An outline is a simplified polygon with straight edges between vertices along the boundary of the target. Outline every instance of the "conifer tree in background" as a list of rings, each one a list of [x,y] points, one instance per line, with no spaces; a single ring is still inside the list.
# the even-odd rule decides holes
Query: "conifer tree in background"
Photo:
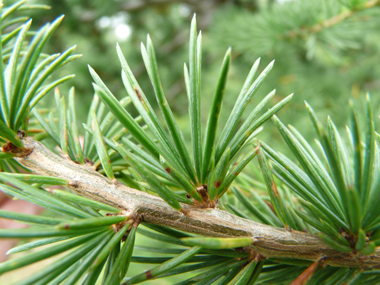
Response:
[[[315,149],[293,125],[286,126],[276,114],[282,117],[282,107],[291,105],[292,94],[273,101],[276,91],[270,91],[249,110],[250,101],[268,79],[274,65],[273,61],[263,68],[259,59],[254,62],[241,87],[225,95],[232,54],[230,47],[226,52],[214,84],[206,121],[202,124],[201,99],[204,95],[202,76],[202,38],[194,16],[191,22],[188,58],[183,66],[185,91],[187,95],[189,120],[186,124],[176,119],[165,93],[153,43],[149,36],[141,48],[142,60],[150,81],[151,87],[140,85],[126,59],[123,48],[117,45],[116,50],[125,95],[118,100],[94,67],[89,67],[94,95],[84,127],[84,143],[80,144],[81,129],[77,124],[74,87],[66,94],[58,92],[57,86],[73,77],[58,72],[63,66],[79,57],[72,47],[58,54],[47,54],[44,48],[62,21],[60,17],[36,30],[32,28],[31,21],[18,13],[45,7],[21,1],[1,9],[0,116],[0,189],[9,196],[39,205],[48,211],[48,215],[36,216],[0,210],[0,217],[30,224],[28,229],[0,229],[0,238],[25,238],[31,240],[10,250],[9,254],[32,250],[29,254],[0,263],[0,274],[16,269],[65,252],[63,256],[16,284],[136,284],[147,280],[179,275],[182,284],[378,284],[380,280],[380,211],[377,205],[380,195],[379,135],[375,129],[371,98],[367,94],[365,115],[358,116],[352,105],[350,112],[351,120],[344,135],[329,116],[326,124],[322,123],[310,105],[306,102],[306,109],[317,138]],[[284,34],[291,40],[324,40],[327,45],[333,39],[318,33],[351,17],[376,15],[380,1],[356,1],[325,2],[325,16],[331,19],[312,26],[312,17],[305,15]],[[277,151],[271,140],[265,140],[262,124],[271,119],[288,150],[285,155]],[[255,18],[251,25],[266,19],[268,38],[277,19],[271,14],[294,10],[297,5],[277,6]],[[163,242],[160,246],[137,246],[137,235]],[[39,101],[54,90],[55,107],[40,108]],[[154,264],[153,268],[141,273],[128,270],[132,263]],[[243,33],[234,30],[232,40],[241,40],[240,48],[249,54],[250,46],[244,46]],[[307,58],[319,55],[311,48],[319,46],[309,42]],[[303,10],[318,7],[303,1],[296,1]],[[277,49],[278,43],[260,46],[261,51]],[[134,249],[149,252],[150,256],[136,256]],[[344,33],[334,38],[336,43],[344,41]],[[224,97],[233,102],[232,106],[223,106]],[[190,130],[190,142],[184,138],[185,130]],[[344,45],[338,45],[338,53],[344,51]],[[148,93],[152,93],[157,103],[153,103]],[[250,23],[247,16],[240,25]],[[57,185],[63,186],[61,190],[50,188]],[[48,246],[41,250],[33,250],[43,245]],[[227,118],[220,129],[222,118]]]
[[[314,140],[314,134],[308,123],[308,116],[304,108],[304,99],[309,102],[321,118],[331,116],[339,127],[343,129],[349,118],[350,109],[347,103],[350,97],[363,113],[366,92],[370,92],[375,110],[380,98],[380,71],[378,64],[380,49],[379,39],[380,21],[380,9],[377,1],[359,0],[298,0],[292,1],[278,0],[215,0],[203,1],[199,0],[121,1],[93,1],[77,0],[74,5],[69,1],[41,0],[53,8],[48,12],[35,12],[34,22],[42,26],[46,20],[52,21],[63,13],[65,18],[60,29],[53,35],[48,47],[53,52],[77,45],[77,52],[83,54],[82,58],[70,65],[70,71],[76,75],[71,84],[75,85],[77,92],[87,99],[78,102],[78,107],[84,106],[83,102],[90,102],[93,95],[91,87],[87,83],[90,79],[85,65],[90,64],[107,83],[119,99],[124,96],[122,83],[118,80],[120,73],[117,57],[113,49],[117,40],[143,89],[151,87],[141,60],[140,45],[148,32],[155,44],[163,85],[174,113],[178,118],[187,112],[182,66],[177,63],[186,61],[188,50],[188,24],[196,11],[199,29],[203,31],[203,93],[212,96],[219,70],[220,60],[228,46],[232,46],[233,65],[229,73],[229,83],[226,87],[227,94],[232,94],[241,87],[252,63],[260,57],[264,66],[275,59],[276,63],[269,80],[263,81],[260,94],[268,93],[275,87],[277,91],[271,102],[276,103],[289,94],[295,93],[291,106],[283,108],[282,117],[285,122],[290,122],[310,140]],[[273,129],[262,133],[262,139],[271,139],[277,148],[282,146],[281,138]],[[120,26],[130,25],[131,33],[127,39],[117,37],[113,29]],[[225,96],[225,107],[233,108],[235,96]],[[211,100],[204,100],[203,105],[206,111],[211,107]],[[184,130],[185,139],[190,140],[190,130]],[[228,117],[222,111],[221,122],[227,121]],[[148,99],[154,102],[153,93],[147,92]],[[68,93],[69,84],[60,91]],[[77,117],[85,121],[84,112]],[[185,124],[186,118],[181,118],[180,124]],[[222,131],[223,122],[218,130]],[[205,114],[202,120],[208,120]]]

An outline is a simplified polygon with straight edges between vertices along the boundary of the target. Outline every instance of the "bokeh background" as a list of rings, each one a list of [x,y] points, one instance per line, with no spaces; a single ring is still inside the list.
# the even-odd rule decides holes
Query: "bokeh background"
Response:
[[[365,94],[370,93],[372,98],[376,124],[379,120],[380,86],[380,11],[379,0],[295,0],[291,1],[269,0],[64,0],[29,0],[33,2],[51,6],[50,10],[36,10],[32,12],[33,24],[37,27],[63,14],[65,18],[45,49],[50,53],[60,52],[73,45],[77,45],[77,53],[84,54],[81,58],[69,64],[59,71],[58,77],[74,73],[76,77],[59,88],[64,95],[72,85],[76,90],[78,126],[85,121],[93,95],[92,82],[86,65],[90,64],[119,99],[126,95],[120,76],[121,69],[116,53],[115,44],[119,43],[130,65],[151,103],[155,106],[154,94],[145,71],[140,52],[140,43],[145,42],[147,33],[151,37],[155,46],[164,90],[185,137],[190,143],[190,133],[187,101],[183,73],[183,64],[188,61],[188,41],[190,21],[195,12],[203,36],[202,93],[202,119],[206,122],[224,54],[228,47],[232,47],[232,63],[229,73],[220,124],[222,129],[244,81],[254,61],[261,56],[260,72],[271,60],[276,59],[274,68],[253,99],[245,113],[245,118],[258,101],[275,88],[277,92],[271,101],[272,106],[289,94],[294,93],[292,101],[278,114],[283,122],[293,125],[311,142],[315,137],[304,103],[305,99],[313,107],[321,121],[325,122],[329,114],[341,131],[349,121],[349,99],[358,110],[363,110]],[[286,152],[286,148],[272,122],[267,122],[260,138],[276,149]],[[53,96],[49,96],[39,106],[49,108],[53,102]],[[143,271],[139,266],[130,268],[135,271]],[[149,242],[142,238],[137,243],[143,244]],[[5,5],[15,2],[7,0]]]
[[[40,26],[64,13],[65,19],[53,37],[47,50],[54,53],[77,44],[77,50],[83,57],[69,64],[60,73],[75,73],[76,77],[60,88],[64,95],[72,84],[76,88],[77,106],[80,110],[78,120],[84,122],[93,94],[92,81],[87,68],[87,63],[92,66],[118,98],[122,98],[126,93],[121,81],[120,67],[115,48],[116,41],[120,44],[125,56],[146,94],[154,106],[155,98],[140,55],[140,43],[145,42],[147,33],[151,37],[156,49],[163,86],[171,106],[185,132],[184,136],[190,138],[189,120],[187,114],[187,102],[183,74],[183,63],[188,61],[188,37],[191,18],[196,13],[199,27],[202,31],[203,43],[202,87],[202,102],[203,120],[206,121],[224,53],[228,47],[232,47],[232,65],[229,73],[223,110],[230,110],[254,61],[261,56],[260,71],[275,58],[275,67],[253,99],[245,114],[270,91],[276,88],[277,94],[272,100],[274,104],[291,93],[295,94],[290,104],[278,114],[285,123],[294,125],[309,139],[313,139],[314,135],[303,101],[308,101],[323,122],[329,114],[340,129],[349,121],[349,99],[358,109],[362,106],[366,92],[370,93],[374,102],[374,113],[378,114],[380,91],[380,8],[377,1],[359,0],[214,0],[107,0],[34,0],[32,1],[51,6],[51,10],[35,10],[34,24]],[[270,139],[273,146],[281,148],[283,143],[270,121],[261,136],[264,141]],[[228,113],[222,111],[221,127]]]

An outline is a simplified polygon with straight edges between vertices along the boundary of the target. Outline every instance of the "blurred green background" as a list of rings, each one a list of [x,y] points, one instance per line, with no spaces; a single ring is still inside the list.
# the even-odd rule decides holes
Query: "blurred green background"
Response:
[[[166,95],[185,137],[190,143],[190,133],[187,102],[183,74],[183,64],[188,61],[188,40],[190,23],[193,13],[197,14],[198,28],[202,30],[203,42],[202,89],[202,118],[205,124],[225,51],[231,46],[233,60],[229,73],[220,124],[222,128],[250,69],[255,60],[261,56],[260,72],[271,60],[276,59],[275,66],[246,110],[245,117],[266,94],[275,88],[277,92],[271,101],[272,106],[291,93],[295,94],[291,102],[278,114],[283,122],[295,126],[310,142],[315,138],[314,132],[304,105],[304,100],[309,102],[324,123],[328,114],[342,131],[349,120],[349,99],[356,108],[362,111],[366,92],[370,92],[373,103],[376,124],[379,120],[380,86],[380,8],[377,1],[349,0],[296,0],[292,1],[258,0],[128,0],[34,0],[30,2],[50,5],[51,10],[33,10],[33,24],[38,27],[64,13],[65,18],[45,50],[50,53],[60,52],[73,45],[77,45],[77,50],[83,57],[65,66],[56,77],[74,73],[76,77],[60,87],[61,94],[66,94],[70,86],[75,86],[78,121],[84,122],[93,96],[92,81],[87,68],[88,64],[92,66],[112,91],[119,99],[126,95],[120,76],[121,70],[114,44],[119,43],[144,92],[155,107],[154,94],[145,71],[140,53],[140,43],[145,41],[148,33],[151,37],[156,49],[162,82]],[[287,151],[271,121],[267,122],[260,138],[278,150]],[[49,96],[39,107],[49,107],[53,100],[53,96]],[[140,238],[138,244],[153,242]],[[132,267],[133,272],[142,271],[142,267]],[[3,1],[7,5],[16,1]]]
[[[295,94],[290,104],[278,114],[283,122],[294,125],[310,140],[315,138],[303,101],[307,100],[324,123],[329,114],[340,129],[349,121],[349,100],[353,100],[356,107],[361,108],[366,91],[370,93],[374,102],[374,114],[378,114],[380,91],[380,8],[377,1],[351,0],[295,0],[291,1],[281,0],[149,0],[32,0],[35,2],[51,6],[51,10],[35,10],[33,25],[40,26],[64,13],[65,19],[50,41],[47,52],[55,53],[77,44],[77,50],[83,57],[67,65],[59,75],[75,73],[76,77],[60,87],[62,94],[66,94],[71,85],[75,86],[79,121],[84,122],[93,94],[87,63],[93,67],[116,96],[120,98],[126,95],[120,76],[121,68],[116,54],[115,45],[118,41],[130,65],[150,101],[155,105],[154,95],[142,62],[139,43],[145,42],[147,33],[151,36],[156,49],[164,90],[186,138],[190,138],[189,120],[187,114],[187,103],[183,75],[183,64],[188,61],[188,38],[190,22],[193,14],[197,14],[198,28],[202,30],[203,42],[202,87],[202,102],[203,120],[206,121],[224,53],[228,47],[232,47],[233,59],[228,78],[220,126],[221,129],[229,111],[232,107],[243,83],[254,61],[261,56],[260,72],[271,60],[276,59],[274,68],[246,110],[245,117],[249,115],[249,110],[271,90],[277,89],[272,105],[291,93]],[[284,150],[277,131],[269,121],[260,137],[280,150]]]

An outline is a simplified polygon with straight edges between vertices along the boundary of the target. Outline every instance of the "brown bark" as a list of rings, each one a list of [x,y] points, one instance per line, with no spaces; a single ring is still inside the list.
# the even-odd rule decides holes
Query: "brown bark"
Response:
[[[159,225],[206,236],[219,237],[239,237],[243,236],[252,237],[255,242],[249,247],[267,258],[289,258],[313,261],[317,261],[323,258],[325,265],[344,267],[357,267],[361,268],[380,267],[380,248],[372,256],[365,256],[355,252],[343,253],[332,249],[323,243],[319,236],[303,232],[273,227],[235,216],[229,213],[216,208],[210,209],[201,209],[190,205],[182,204],[184,211],[180,213],[169,206],[159,197],[136,190],[112,181],[98,173],[90,166],[77,164],[53,153],[39,142],[31,140],[24,140],[25,146],[33,151],[27,156],[17,158],[20,163],[37,173],[67,179],[70,188],[79,194],[92,199],[111,205],[128,213],[138,214],[143,222]]]

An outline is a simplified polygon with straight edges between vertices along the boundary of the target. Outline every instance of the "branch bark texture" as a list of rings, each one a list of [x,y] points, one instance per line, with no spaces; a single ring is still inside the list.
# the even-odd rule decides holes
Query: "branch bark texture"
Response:
[[[91,167],[87,165],[80,165],[53,153],[39,142],[31,140],[24,140],[25,147],[29,148],[33,151],[27,156],[17,158],[20,163],[36,173],[67,179],[69,187],[80,195],[105,203],[120,209],[126,213],[131,213],[139,215],[143,222],[164,226],[200,235],[216,237],[250,237],[254,239],[254,243],[249,247],[253,250],[268,258],[287,258],[314,261],[324,258],[324,264],[341,267],[356,267],[363,268],[380,267],[380,249],[370,256],[365,256],[355,252],[344,253],[333,250],[323,243],[319,236],[303,232],[273,227],[235,216],[229,213],[216,208],[208,209],[202,209],[183,204],[185,214],[171,208],[159,197],[133,189],[110,180],[98,173]]]

